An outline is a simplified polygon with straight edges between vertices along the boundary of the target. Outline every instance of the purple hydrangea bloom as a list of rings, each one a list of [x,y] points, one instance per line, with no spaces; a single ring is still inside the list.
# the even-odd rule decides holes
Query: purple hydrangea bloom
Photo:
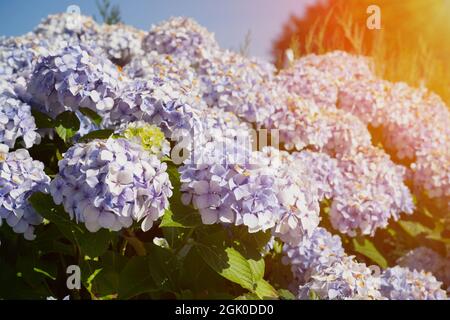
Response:
[[[175,57],[186,57],[195,64],[211,51],[219,50],[219,48],[213,34],[211,33],[192,19],[183,17],[173,17],[157,25],[153,25],[143,41],[143,49],[147,52],[155,51],[161,54],[169,54]]]
[[[275,86],[268,85],[264,85],[264,81],[268,81],[272,78],[275,68],[271,65],[255,59],[245,57],[233,52],[225,51],[212,56],[210,59],[206,59],[197,69],[201,82],[203,93],[203,97],[208,105],[221,108],[234,113],[246,121],[259,123],[264,121],[270,114],[278,100],[278,93]]]
[[[161,54],[154,51],[152,51],[135,57],[123,68],[123,72],[131,79],[148,79],[152,81],[158,80],[162,82],[166,82],[169,81],[182,83],[182,86],[188,86],[192,85],[192,82],[197,82],[198,85],[197,75],[194,69],[190,65],[190,61],[186,58],[175,58],[168,54]]]
[[[195,148],[193,150],[195,162],[187,163],[180,168],[183,195],[182,199],[185,204],[192,203],[201,215],[204,224],[222,223],[247,226],[250,232],[255,232],[272,228],[277,220],[280,209],[275,190],[275,178],[254,166],[244,163],[234,161],[249,160],[248,151],[236,144],[232,146],[229,142],[224,149],[224,144],[219,141],[210,141],[205,144],[203,149],[199,150]]]
[[[106,24],[102,25],[100,29],[97,43],[105,52],[111,61],[120,66],[124,66],[130,62],[132,58],[141,55],[143,52],[141,45],[145,32],[120,23],[111,25]]]
[[[26,149],[19,149],[13,152],[8,153],[6,145],[0,145],[0,223],[3,218],[9,226],[11,226],[16,233],[23,233],[26,239],[31,240],[35,238],[34,231],[34,227],[42,222],[42,218],[32,207],[28,200],[31,194],[35,192],[48,192],[48,188],[50,179],[44,172],[44,166],[41,162],[33,160]]]
[[[323,55],[309,54],[297,60],[288,68],[281,71],[278,80],[289,92],[297,94],[306,99],[313,99],[320,107],[332,108],[336,106],[339,90],[344,87],[351,81],[365,80],[374,78],[370,63],[366,57],[356,56],[340,51],[335,51]]]
[[[153,222],[162,216],[169,205],[168,199],[172,194],[170,181],[166,171],[167,165],[160,162],[156,156],[151,155],[138,145],[121,138],[117,139],[111,139],[105,140],[98,140],[74,145],[64,154],[64,158],[59,163],[59,173],[52,182],[50,189],[55,203],[64,205],[66,211],[79,222],[84,222],[88,230],[94,232],[101,228],[105,228],[117,231],[131,226],[134,221],[142,222],[141,227],[145,232],[152,227]]]
[[[415,190],[424,192],[428,197],[436,200],[440,200],[444,208],[450,211],[450,140],[448,143],[436,148],[426,148],[417,152],[416,155],[416,160],[411,166]]]
[[[91,17],[82,15],[75,13],[61,13],[59,14],[50,15],[42,20],[40,24],[35,28],[33,32],[37,37],[45,39],[51,39],[56,44],[60,43],[62,49],[64,45],[74,45],[82,43],[89,44],[95,43],[99,34],[100,29],[96,22]]]
[[[386,227],[390,218],[397,220],[402,212],[411,214],[414,209],[412,195],[403,181],[405,173],[405,168],[394,164],[382,150],[375,147],[361,148],[354,153],[346,155],[338,160],[338,166],[342,173],[342,182],[339,188],[335,190],[330,215],[332,226],[341,232],[354,236],[359,232],[368,235],[373,235],[377,229]]]
[[[443,282],[445,286],[450,287],[450,262],[448,258],[445,258],[433,250],[426,247],[418,247],[408,252],[403,256],[397,260],[397,264],[402,267],[405,267],[411,270],[424,271],[429,272],[436,276],[437,279]]]
[[[380,277],[381,281],[380,290],[383,296],[392,300],[444,300],[448,298],[445,291],[441,289],[441,282],[437,281],[435,277],[431,274],[423,271],[410,270],[396,265],[396,267],[385,269]]]
[[[320,106],[326,108],[333,108],[336,104],[338,93],[338,89],[332,76],[322,72],[311,66],[304,66],[300,60],[297,64],[290,68],[282,70],[276,79],[277,81],[291,93],[296,94],[307,100],[312,100]]]
[[[206,107],[206,103],[202,98],[202,90],[200,85],[200,81],[196,72],[190,65],[190,61],[185,58],[175,58],[170,55],[162,54],[152,51],[152,52],[137,56],[131,60],[129,64],[124,67],[123,71],[129,78],[137,80],[144,80],[149,85],[153,87],[164,87],[167,94],[174,98],[181,99],[185,102],[197,108],[202,109]]]
[[[0,77],[8,80],[13,83],[19,82],[24,80],[28,81],[35,66],[40,56],[49,55],[51,51],[59,47],[55,46],[53,42],[49,42],[48,39],[43,39],[36,37],[32,32],[19,37],[12,37],[8,38],[4,37],[0,37]]]
[[[366,300],[377,300],[385,298],[380,294],[380,279],[372,275],[372,271],[364,264],[356,262],[353,257],[346,256],[341,259],[336,260],[328,267],[324,269],[315,270],[311,273],[309,282],[299,287],[298,299],[307,300],[315,298],[329,300],[345,300],[349,299]]]
[[[286,152],[281,152],[276,149],[267,147],[261,153],[263,155],[258,157],[259,165],[276,178],[276,186],[277,197],[282,209],[280,217],[272,231],[274,235],[278,237],[283,241],[294,245],[299,243],[306,236],[310,236],[318,225],[320,221],[319,188],[315,176],[310,174],[309,169],[306,162],[301,161],[295,154],[291,155]]]
[[[440,98],[424,89],[415,89],[404,83],[392,83],[381,80],[364,80],[350,83],[339,92],[339,107],[358,116],[361,120],[375,127],[381,128],[383,142],[389,150],[393,151],[399,159],[415,159],[416,153],[426,148],[439,148],[448,144],[450,131],[450,112]]]
[[[96,112],[108,123],[108,113],[114,107],[115,101],[122,85],[122,81],[117,67],[104,57],[95,53],[85,46],[69,46],[57,54],[43,57],[39,61],[35,68],[28,84],[27,91],[32,97],[32,102],[41,111],[55,117],[62,112],[68,110],[75,111],[82,107],[88,108]]]
[[[116,99],[116,103],[109,114],[110,123],[118,125],[136,121],[143,121],[160,127],[168,139],[177,142],[183,139],[190,140],[192,134],[194,129],[199,122],[199,116],[204,107],[200,104],[194,104],[188,103],[189,99],[180,92],[173,89],[169,82],[163,83],[153,82],[142,80],[136,80],[125,84],[120,94],[120,97]]]
[[[293,149],[300,150],[309,147],[325,152],[333,156],[339,156],[351,152],[358,147],[371,145],[371,136],[365,125],[356,117],[346,112],[333,107],[327,108],[322,107],[310,100],[306,100],[301,97],[294,94],[289,94],[280,89],[277,104],[272,104],[275,108],[264,121],[263,126],[267,128],[279,130],[280,140],[289,151]]]
[[[21,137],[26,148],[30,148],[32,145],[40,142],[40,136],[36,131],[36,127],[34,118],[31,113],[31,109],[29,105],[20,101],[17,96],[12,85],[8,81],[0,80],[0,144],[5,144],[10,148],[14,148],[17,139]]]
[[[306,282],[310,279],[312,273],[315,273],[331,266],[336,261],[340,260],[345,254],[340,237],[335,235],[334,236],[325,229],[318,226],[310,237],[306,237],[300,244],[293,246],[286,243],[283,247],[283,257],[282,262],[286,265],[290,265],[294,278],[299,282],[296,284],[302,284]]]
[[[279,217],[280,207],[276,192],[276,177],[272,175],[270,170],[266,170],[264,155],[259,153],[252,153],[251,136],[235,116],[220,110],[210,113],[205,113],[202,119],[201,134],[194,135],[194,144],[191,155],[179,169],[182,183],[181,190],[183,194],[182,199],[185,204],[191,204],[198,210],[205,224],[221,223],[247,226],[250,232],[255,232],[272,228]],[[196,143],[200,143],[199,148],[195,147]],[[227,117],[232,121],[227,121]]]
[[[411,87],[404,83],[391,83],[380,80],[370,80],[359,82],[351,83],[341,91],[339,106],[340,107],[355,114],[366,122],[381,129],[383,142],[387,149],[395,154],[397,158],[411,160],[412,175],[415,191],[420,193],[424,192],[428,197],[440,202],[444,210],[449,209],[450,189],[450,183],[448,171],[450,160],[450,130],[450,112],[440,98],[423,88],[417,89]]]
[[[343,179],[340,168],[338,166],[338,161],[324,153],[316,152],[306,151],[292,153],[293,161],[297,162],[301,162],[303,166],[307,171],[306,173],[314,183],[314,187],[317,191],[318,199],[320,202],[324,199],[331,199],[335,193],[335,190],[339,190]]]
[[[36,131],[36,127],[34,119],[32,115],[30,106],[13,97],[8,97],[4,95],[0,95],[0,143],[6,144],[11,148],[13,148],[17,139],[20,137],[22,138],[26,148],[30,148],[34,144],[40,142],[40,136]]]

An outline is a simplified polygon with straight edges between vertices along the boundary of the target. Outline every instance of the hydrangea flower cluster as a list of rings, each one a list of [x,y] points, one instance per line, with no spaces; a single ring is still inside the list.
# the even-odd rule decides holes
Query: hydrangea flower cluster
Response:
[[[105,52],[111,61],[120,66],[124,66],[129,63],[132,58],[143,54],[141,44],[145,34],[143,31],[134,28],[126,25],[120,24],[109,25],[105,24],[100,29],[98,40],[98,44]]]
[[[143,121],[160,127],[167,139],[178,142],[184,138],[190,139],[195,126],[200,121],[199,116],[204,107],[200,104],[190,104],[185,101],[189,100],[180,92],[176,90],[168,83],[153,82],[142,80],[128,81],[124,86],[112,109],[109,114],[109,123],[118,125],[136,121]]]
[[[322,72],[310,66],[303,66],[300,61],[290,68],[281,70],[276,79],[280,85],[286,88],[291,93],[296,94],[307,100],[312,100],[320,106],[326,108],[333,108],[336,103],[338,95],[338,90],[335,81],[331,75]]]
[[[22,138],[26,148],[30,148],[34,144],[40,142],[40,136],[36,131],[36,127],[34,117],[31,115],[31,107],[5,92],[2,93],[0,88],[0,143],[5,144],[10,148],[14,148],[17,139],[20,137]]]
[[[334,108],[336,105],[340,88],[345,87],[349,81],[357,81],[361,79],[370,79],[374,78],[371,68],[370,62],[366,57],[356,56],[340,51],[334,51],[323,55],[319,55],[311,54],[303,57],[294,62],[290,67],[281,71],[277,80],[290,92],[297,94],[306,99],[312,99],[320,106]]]
[[[312,147],[337,158],[337,162],[326,162],[325,170],[321,170],[317,177],[327,177],[327,171],[334,172],[332,184],[322,183],[327,198],[335,198],[330,216],[334,226],[340,231],[352,235],[356,235],[356,229],[360,229],[363,234],[373,234],[377,228],[386,226],[389,218],[398,219],[400,212],[412,213],[413,209],[412,197],[408,189],[403,182],[406,173],[405,168],[395,165],[383,151],[372,146],[370,134],[364,124],[356,117],[334,107],[325,109],[312,102],[293,95],[288,95],[285,106],[273,115],[266,127],[276,128],[280,130],[280,139],[285,146],[300,149],[307,147]]]
[[[141,222],[142,229],[147,232],[152,226],[154,221],[161,217],[169,205],[168,198],[172,196],[171,185],[166,169],[166,164],[159,161],[157,157],[148,153],[139,145],[121,138],[117,139],[110,138],[106,140],[94,140],[88,143],[75,144],[64,154],[64,158],[59,163],[59,173],[52,182],[50,187],[51,193],[56,204],[63,204],[67,213],[78,222],[84,222],[89,231],[94,232],[102,228],[117,230],[130,227],[134,221]]]
[[[261,126],[279,131],[280,140],[288,150],[301,150],[308,147],[325,152],[333,156],[339,156],[353,151],[358,147],[371,145],[371,136],[365,125],[354,116],[341,110],[334,108],[325,108],[320,106],[313,101],[304,98],[294,94],[290,94],[278,85],[273,86],[267,83],[266,87],[277,88],[278,94],[265,101],[278,101],[272,104],[272,108],[263,108],[263,112],[268,111],[268,115]],[[264,92],[274,92],[275,89],[265,88]]]
[[[450,210],[450,174],[449,170],[450,164],[450,142],[447,146],[447,148],[443,146],[435,149],[425,149],[416,153],[416,161],[411,166],[413,174],[413,180],[415,189],[424,191],[427,196],[434,199],[441,199],[445,210]]]
[[[160,159],[164,156],[168,155],[170,151],[170,146],[163,133],[158,127],[154,125],[150,125],[144,122],[133,122],[129,123],[121,133],[126,139],[135,143],[142,145],[143,148]]]
[[[186,58],[178,57],[175,58],[167,54],[159,54],[155,51],[143,55],[137,56],[130,61],[123,69],[123,72],[131,79],[144,79],[157,85],[166,84],[170,83],[170,85],[174,91],[178,92],[190,97],[190,99],[195,99],[197,104],[203,103],[200,82],[195,71],[190,65],[190,61]]]
[[[397,260],[397,264],[402,267],[405,267],[411,270],[423,271],[430,272],[439,280],[443,282],[445,286],[450,287],[450,262],[447,257],[446,259],[431,249],[424,247],[418,247],[408,252],[403,256]]]
[[[380,300],[384,298],[380,292],[380,278],[372,276],[372,272],[365,264],[356,262],[353,257],[346,256],[341,259],[334,261],[330,266],[318,271],[313,270],[310,276],[311,280],[305,284],[299,287],[298,299],[307,300],[316,298],[330,300],[345,300],[349,299],[366,300]]]
[[[274,189],[274,178],[269,175],[266,175],[243,168],[237,165],[227,164],[215,164],[212,160],[209,164],[203,163],[196,165],[185,165],[180,169],[183,195],[182,201],[186,204],[192,203],[201,215],[204,224],[223,223],[247,226],[250,232],[264,231],[274,227],[279,207]],[[227,155],[216,153],[217,148],[223,150],[220,143],[212,141],[206,144],[202,155],[195,155],[196,158],[208,159],[222,161],[226,160]]]
[[[437,281],[435,277],[429,273],[423,271],[411,270],[397,266],[395,267],[386,269],[381,276],[380,291],[386,298],[394,300],[446,300],[447,296],[445,291],[441,289],[441,282]]]
[[[307,168],[307,174],[314,182],[315,189],[317,190],[318,200],[321,201],[325,199],[331,199],[334,195],[341,187],[342,181],[343,179],[341,171],[338,165],[338,161],[324,153],[316,152],[312,152],[305,150],[305,151],[293,153],[293,161],[302,163],[305,168]]]
[[[265,148],[262,153],[266,153],[266,161],[261,163],[266,168],[271,168],[276,179],[277,197],[282,209],[281,215],[272,233],[286,243],[297,244],[302,241],[304,237],[311,235],[318,225],[320,221],[319,189],[323,189],[320,181],[315,179],[317,175],[309,173],[311,168],[307,167],[308,161],[301,161],[312,156],[308,154],[300,157],[296,154],[290,155],[273,148]]]
[[[0,76],[14,80],[20,77],[24,77],[28,78],[30,76],[38,56],[48,54],[47,43],[41,43],[41,41],[31,38],[31,36],[21,36],[23,37],[7,38],[0,38]]]
[[[183,196],[182,201],[186,204],[192,204],[200,213],[203,223],[207,224],[220,223],[239,225],[244,225],[248,227],[249,232],[265,231],[273,227],[278,218],[280,207],[276,194],[275,178],[265,170],[260,158],[252,159],[250,137],[242,136],[246,139],[238,142],[232,138],[226,137],[229,131],[224,130],[222,136],[209,136],[210,140],[203,143],[203,148],[193,148],[192,155],[180,169]],[[220,131],[220,123],[212,131],[218,135]]]
[[[290,265],[292,273],[297,282],[297,285],[305,283],[311,278],[311,274],[321,271],[332,265],[336,261],[342,259],[345,255],[345,254],[340,237],[332,234],[322,227],[317,227],[310,237],[306,237],[299,245],[293,246],[286,243],[283,247],[283,251],[284,255],[282,260],[285,265]]]
[[[339,91],[338,107],[357,116],[362,122],[378,127],[384,124],[389,113],[393,111],[386,102],[386,98],[390,89],[390,85],[388,81],[377,79],[371,79],[366,81],[358,81],[350,82]]]
[[[405,168],[394,164],[383,151],[375,147],[361,148],[356,152],[345,156],[339,159],[338,166],[342,173],[343,178],[339,190],[335,190],[335,194],[330,212],[330,217],[333,227],[343,233],[353,236],[359,233],[373,236],[377,228],[385,228],[390,218],[397,220],[401,212],[412,214],[414,205],[411,193],[404,183]]]
[[[95,42],[100,31],[100,29],[96,22],[90,17],[81,15],[77,13],[62,13],[58,14],[50,15],[47,18],[43,19],[39,25],[34,29],[33,33],[37,36],[44,39],[52,39],[52,42],[61,44],[61,48],[65,45],[75,45],[81,43],[89,44]]]
[[[340,90],[338,106],[343,109],[356,115],[363,121],[375,127],[381,127],[383,134],[383,141],[387,147],[393,150],[398,158],[414,159],[417,151],[431,146],[433,148],[448,144],[448,122],[450,118],[450,112],[439,98],[423,89],[415,89],[403,83],[392,83],[382,80],[374,79],[360,82],[352,82]]]
[[[345,253],[339,237],[331,235],[326,229],[319,227],[314,232],[312,236],[306,238],[296,246],[284,244],[282,263],[290,265],[294,278],[293,286],[298,287],[298,299],[305,299],[400,299],[446,299],[446,292],[440,288],[441,284],[430,274],[420,271],[409,270],[400,266],[386,269],[380,274],[375,274],[373,269],[362,263],[357,263],[354,258]]]
[[[412,165],[414,186],[417,191],[424,191],[428,197],[442,199],[445,204],[444,208],[450,208],[449,202],[450,196],[450,183],[448,171],[450,158],[450,125],[450,112],[440,98],[424,89],[415,89],[403,83],[397,83],[393,84],[382,80],[368,80],[366,81],[349,83],[346,87],[341,89],[338,106],[347,111],[356,114],[359,118],[375,127],[380,127],[383,135],[383,142],[389,150],[393,151],[398,158],[413,161]]]
[[[108,60],[102,56],[96,54],[86,46],[69,46],[62,51],[55,55],[46,56],[41,58],[35,68],[28,84],[27,91],[32,97],[32,102],[37,106],[39,110],[50,115],[51,117],[55,117],[62,112],[68,110],[74,111],[81,107],[89,108],[108,120],[108,114],[115,104],[114,100],[117,96],[120,90],[121,82],[118,69]]]
[[[271,91],[272,86],[268,85],[263,87],[263,83],[270,80],[273,76],[274,71],[273,66],[253,58],[248,58],[232,52],[226,51],[219,55],[215,55],[203,62],[197,70],[201,81],[202,88],[204,93],[203,97],[209,106],[222,108],[227,111],[233,112],[240,117],[249,122],[262,122],[266,117],[270,115],[271,105],[277,101],[272,99],[278,96]]]
[[[340,88],[351,81],[365,80],[374,78],[372,61],[368,57],[356,55],[353,55],[343,51],[333,51],[321,55],[311,54],[305,56],[299,59],[298,64],[306,66],[313,67],[322,72],[327,73],[333,76]]]
[[[48,192],[50,179],[44,172],[44,164],[38,161],[33,160],[26,149],[19,149],[12,152],[8,152],[8,148],[4,145],[0,145],[0,225],[3,218],[15,233],[24,233],[25,239],[31,240],[35,239],[34,228],[42,222],[42,218],[32,207],[28,200],[32,193],[37,192]]]
[[[195,64],[202,60],[204,56],[209,56],[210,52],[220,49],[214,37],[214,35],[191,19],[183,17],[173,17],[157,25],[153,25],[143,41],[143,49],[147,52],[155,51],[161,54],[170,54],[177,57],[186,57]]]

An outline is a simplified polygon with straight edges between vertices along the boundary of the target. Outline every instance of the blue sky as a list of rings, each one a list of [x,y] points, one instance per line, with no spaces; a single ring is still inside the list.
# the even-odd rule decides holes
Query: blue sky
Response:
[[[315,0],[112,0],[112,3],[121,5],[122,20],[126,23],[145,30],[149,29],[151,25],[170,17],[179,15],[192,17],[211,31],[215,33],[217,39],[223,48],[236,49],[243,43],[246,34],[250,29],[251,37],[250,54],[270,59],[270,50],[272,41],[281,33],[283,25],[291,14],[302,15],[307,4]],[[13,0],[0,0],[0,35],[13,36],[22,34],[32,30],[39,22],[43,18],[51,13],[64,12],[70,4],[78,5],[82,13],[88,15],[98,15],[94,0],[41,0],[37,1]]]

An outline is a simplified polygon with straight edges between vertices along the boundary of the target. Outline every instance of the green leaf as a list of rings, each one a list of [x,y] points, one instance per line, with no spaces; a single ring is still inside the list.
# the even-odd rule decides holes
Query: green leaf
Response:
[[[36,126],[36,127],[41,129],[44,128],[53,128],[55,127],[55,123],[53,119],[47,115],[34,109],[32,109],[32,114],[34,118]]]
[[[412,221],[404,221],[400,220],[402,221],[398,221],[398,223],[405,232],[412,237],[416,237],[420,235],[421,234],[428,234],[432,233],[432,230],[422,225],[421,223]]]
[[[90,232],[82,225],[77,224],[73,221],[69,219],[69,215],[65,212],[63,207],[59,205],[55,205],[51,196],[43,193],[37,192],[32,195],[29,200],[35,210],[46,219],[55,224],[61,232],[68,240],[77,245],[80,249],[82,254],[91,257],[91,258],[100,256],[107,250],[110,242],[117,234],[104,229],[102,229],[95,233]]]
[[[388,267],[388,265],[387,261],[383,256],[378,250],[372,242],[365,238],[357,240],[358,239],[353,239],[354,250],[359,253],[367,257],[376,263],[381,267],[384,268]]]
[[[201,220],[199,214],[196,212],[187,210],[182,212],[178,211],[176,215],[168,208],[163,216],[163,217],[159,226],[162,227],[188,228],[193,228],[197,226],[201,225]],[[188,207],[185,208],[189,209]]]
[[[80,127],[80,123],[78,118],[74,112],[69,111],[65,111],[57,116],[55,120],[55,130],[56,132],[65,143],[76,134]]]
[[[247,261],[252,272],[254,281],[256,281],[256,282],[263,279],[265,270],[265,263],[263,259],[261,258],[257,260],[249,259],[247,259]]]
[[[92,110],[91,109],[82,107],[83,108],[79,108],[80,112],[84,115],[86,116],[93,121],[96,125],[100,125],[102,121],[102,117]]]
[[[92,233],[87,230],[81,234],[79,236],[78,242],[81,250],[83,254],[88,256],[92,258],[101,256],[108,249],[110,242],[115,235],[116,237],[116,233],[110,231],[105,229],[101,229],[96,232]]]
[[[268,296],[276,296],[276,291],[264,280],[262,278],[264,274],[264,260],[260,258],[260,261],[248,260],[244,258],[241,253],[232,247],[224,248],[200,244],[196,246],[199,254],[210,267],[222,276],[227,279],[242,286],[244,288],[256,294],[261,298]]]
[[[114,131],[109,129],[100,129],[102,130],[98,130],[90,132],[87,134],[81,137],[79,141],[82,142],[87,142],[96,139],[107,139],[113,135],[114,133]]]
[[[259,300],[259,298],[256,294],[248,292],[248,293],[243,294],[235,298],[235,300]]]
[[[263,250],[265,246],[269,241],[271,237],[271,232],[263,232],[249,233],[247,227],[236,227],[231,229],[233,239],[238,239],[234,241],[238,248],[245,257],[260,257]]]
[[[126,265],[129,258],[123,256],[113,251],[107,251],[106,253],[97,259],[83,259],[80,265],[82,272],[82,280],[85,287],[87,288],[91,295],[97,299],[108,299],[117,298],[117,294],[119,289],[120,274]]]
[[[278,297],[278,292],[265,280],[264,279],[260,279],[256,284],[256,288],[253,292],[261,299],[277,299]]]
[[[205,245],[196,245],[199,254],[210,267],[222,276],[227,279],[242,286],[245,289],[252,291],[257,287],[249,264],[245,258],[236,250],[232,248],[218,248]]]
[[[202,225],[200,216],[196,210],[189,206],[185,206],[181,201],[180,184],[180,176],[177,168],[172,162],[168,162],[168,167],[167,171],[173,188],[173,195],[171,199],[170,209],[166,210],[159,227],[191,228],[193,228]]]
[[[280,289],[277,291],[280,299],[285,300],[295,300],[296,298],[294,294],[290,291],[285,289]]]
[[[148,256],[149,268],[150,274],[154,282],[159,289],[167,292],[178,291],[178,286],[177,273],[181,266],[178,262],[177,258],[172,252],[167,249],[162,248],[152,244],[149,247],[149,252]]]
[[[60,205],[55,205],[52,198],[49,194],[45,194],[40,192],[36,192],[30,196],[29,201],[35,210],[42,216],[46,219],[55,224],[64,236],[73,243],[76,243],[75,233],[84,233],[83,228],[75,223],[69,219],[69,215],[65,212],[63,207]]]
[[[154,282],[150,270],[150,265],[147,257],[136,256],[131,258],[121,273],[120,272],[119,284],[118,299],[129,299],[134,297],[140,294],[148,292],[155,292],[159,289]]]

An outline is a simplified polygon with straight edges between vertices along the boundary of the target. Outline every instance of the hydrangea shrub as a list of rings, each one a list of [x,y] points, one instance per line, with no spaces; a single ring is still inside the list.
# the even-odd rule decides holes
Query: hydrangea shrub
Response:
[[[448,244],[450,229],[450,112],[438,96],[424,89],[378,79],[371,70],[370,58],[338,52],[300,57],[281,71],[265,61],[220,48],[213,34],[190,18],[173,17],[144,31],[123,24],[99,25],[91,18],[67,13],[48,16],[29,35],[0,39],[0,273],[2,280],[0,298],[77,299],[215,299],[446,299],[450,280]],[[80,266],[82,289],[73,290],[66,287],[68,265]]]

